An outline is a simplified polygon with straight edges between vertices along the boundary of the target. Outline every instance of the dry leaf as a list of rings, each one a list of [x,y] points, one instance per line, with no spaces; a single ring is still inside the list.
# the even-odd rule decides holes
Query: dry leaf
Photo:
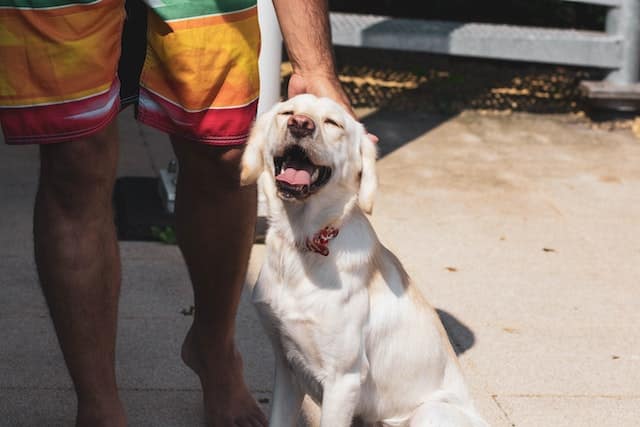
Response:
[[[634,135],[639,139],[640,139],[640,117],[636,117],[633,121],[631,128]]]

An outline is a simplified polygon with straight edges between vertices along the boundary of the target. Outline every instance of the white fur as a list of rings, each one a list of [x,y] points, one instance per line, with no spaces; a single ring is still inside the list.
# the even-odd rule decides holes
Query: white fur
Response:
[[[275,384],[270,426],[289,427],[295,424],[303,397],[307,394],[321,405],[321,427],[349,427],[354,416],[359,416],[368,426],[409,427],[487,427],[475,410],[456,359],[437,314],[411,282],[398,260],[379,241],[363,211],[371,211],[376,186],[375,167],[375,145],[368,139],[362,126],[331,100],[303,94],[279,104],[256,121],[243,158],[242,181],[249,184],[261,177],[268,206],[270,226],[266,239],[267,255],[253,294],[253,300],[273,344],[276,360]],[[284,200],[279,197],[275,183],[273,157],[282,153],[284,147],[294,143],[302,144],[313,163],[332,167],[333,175],[324,187],[303,201]],[[303,250],[304,240],[327,225],[339,226],[339,235],[329,243],[329,256]],[[314,121],[316,129],[311,137],[301,141],[294,140],[286,129],[289,113],[306,115]]]

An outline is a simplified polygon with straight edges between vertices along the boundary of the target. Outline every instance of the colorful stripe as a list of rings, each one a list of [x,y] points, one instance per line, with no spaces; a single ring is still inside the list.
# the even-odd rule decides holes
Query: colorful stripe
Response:
[[[257,100],[240,107],[224,109],[208,109],[196,112],[189,112],[149,91],[141,87],[138,112],[138,120],[167,133],[211,145],[225,146],[245,144],[250,127],[255,117],[257,109]]]
[[[256,0],[144,0],[155,12],[159,16],[168,22],[178,19],[193,18],[198,18],[207,16],[232,13],[251,8],[256,7]]]
[[[6,142],[10,144],[41,143],[51,143],[67,141],[88,136],[100,130],[110,122],[119,111],[119,85],[116,79],[108,91],[85,99],[78,100],[49,105],[34,106],[27,108],[0,108],[0,118]]]
[[[246,10],[230,14],[220,15],[213,15],[195,19],[189,19],[173,21],[171,23],[171,27],[173,31],[176,31],[224,24],[230,24],[242,21],[252,21],[256,14],[256,8],[252,8]]]
[[[66,7],[76,5],[86,5],[100,2],[102,0],[30,0],[0,0],[0,8],[36,9],[37,10],[52,8]]]

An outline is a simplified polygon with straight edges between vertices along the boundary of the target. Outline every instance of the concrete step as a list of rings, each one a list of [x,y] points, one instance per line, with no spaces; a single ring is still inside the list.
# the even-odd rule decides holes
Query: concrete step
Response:
[[[526,61],[609,68],[619,68],[622,62],[622,37],[602,32],[517,26],[493,24],[404,19],[373,15],[364,15],[333,12],[331,18],[333,41],[335,45],[415,51],[464,56]]]
[[[622,0],[562,0],[566,2],[583,3],[596,5],[612,7],[618,7],[622,4]]]

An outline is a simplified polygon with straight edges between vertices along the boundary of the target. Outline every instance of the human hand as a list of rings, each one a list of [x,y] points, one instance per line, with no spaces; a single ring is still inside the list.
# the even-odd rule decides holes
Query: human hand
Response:
[[[357,119],[350,102],[336,75],[319,75],[305,76],[294,72],[289,80],[288,89],[288,97],[290,98],[303,93],[309,93],[319,97],[328,97],[344,107],[353,117]],[[366,133],[370,140],[377,144],[379,139],[375,134]]]

